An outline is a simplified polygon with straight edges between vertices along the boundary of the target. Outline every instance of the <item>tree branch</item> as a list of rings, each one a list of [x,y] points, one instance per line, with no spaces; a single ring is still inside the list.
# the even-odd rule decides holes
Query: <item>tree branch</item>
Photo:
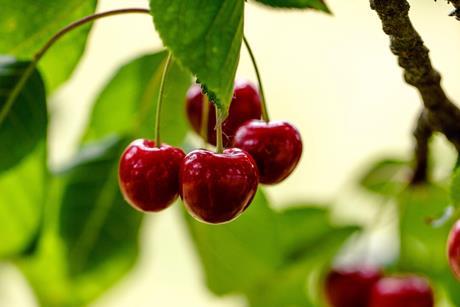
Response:
[[[460,20],[460,0],[447,0],[447,2],[453,5],[455,9],[448,15],[450,16],[455,16],[457,20]]]
[[[399,64],[404,70],[404,77],[407,83],[417,88],[421,96],[425,108],[424,113],[424,119],[432,131],[438,131],[444,134],[460,153],[460,111],[447,96],[441,86],[441,76],[432,66],[429,56],[429,51],[420,36],[414,28],[409,18],[408,14],[410,6],[407,0],[370,0],[371,8],[377,12],[382,22],[384,32],[390,37],[391,45],[391,50],[398,58]],[[451,3],[459,3],[460,0],[456,0]]]
[[[410,183],[411,185],[415,185],[427,182],[429,178],[428,177],[428,163],[429,145],[429,141],[433,133],[433,132],[427,121],[426,114],[425,110],[422,110],[419,115],[415,129],[413,133],[415,139],[415,143],[414,154],[415,152],[414,171]]]
[[[448,15],[451,16],[455,16],[457,20],[460,20],[460,0],[450,0],[452,1],[448,1],[456,8]]]
[[[452,4],[455,8],[455,9],[451,14],[451,16],[457,16],[457,19],[460,19],[459,13],[460,7],[460,0],[448,0],[448,2]]]
[[[458,9],[459,7],[460,9],[460,0],[448,0],[448,2],[452,4],[454,7]]]

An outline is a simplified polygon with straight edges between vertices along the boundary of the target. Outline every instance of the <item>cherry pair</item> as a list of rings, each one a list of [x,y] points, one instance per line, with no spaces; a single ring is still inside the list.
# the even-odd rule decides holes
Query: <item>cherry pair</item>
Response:
[[[165,144],[157,147],[153,141],[142,139],[131,142],[122,155],[119,167],[119,183],[123,194],[128,203],[137,210],[149,212],[158,212],[170,206],[180,194],[188,210],[194,217],[209,223],[220,223],[227,222],[235,218],[247,208],[256,192],[258,183],[258,173],[253,159],[246,153],[238,149],[226,149],[221,155],[205,150],[194,150],[186,156],[182,150]]]
[[[330,271],[326,278],[326,295],[332,307],[430,307],[434,307],[434,301],[433,292],[428,282],[423,278],[415,276],[398,276],[384,277],[381,271],[375,268],[369,267],[363,267],[355,269],[337,269]]]
[[[256,162],[259,171],[260,183],[267,184],[275,184],[281,182],[290,175],[298,163],[302,152],[302,144],[300,135],[296,128],[287,122],[275,121],[268,122],[260,120],[262,113],[261,100],[257,91],[253,85],[246,81],[239,80],[235,82],[234,93],[228,116],[222,124],[223,138],[223,143],[226,148],[231,146],[242,149],[250,154]],[[187,115],[192,127],[196,132],[200,134],[204,104],[209,103],[209,109],[206,127],[207,135],[206,141],[213,145],[217,144],[215,128],[216,121],[215,108],[213,104],[205,101],[200,85],[194,85],[187,91],[186,106]]]

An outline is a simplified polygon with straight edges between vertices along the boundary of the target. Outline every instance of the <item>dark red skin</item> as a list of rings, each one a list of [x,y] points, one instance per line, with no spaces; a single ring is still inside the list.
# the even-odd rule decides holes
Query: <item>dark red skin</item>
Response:
[[[229,110],[228,116],[222,124],[223,136],[223,141],[224,147],[229,147],[232,143],[234,134],[238,127],[246,121],[252,119],[260,119],[261,115],[261,103],[259,95],[255,87],[250,83],[246,81],[236,81],[234,89],[234,95]],[[203,96],[200,85],[194,84],[189,90],[186,97],[186,110],[188,119],[193,129],[196,133],[200,134],[203,103]],[[208,143],[216,146],[216,132],[215,127],[216,123],[215,106],[211,102],[208,117]]]
[[[164,144],[159,147],[155,147],[155,142],[144,139],[137,139],[130,144],[125,150],[122,155],[119,164],[119,182],[120,188],[125,199],[132,207],[140,211],[147,212],[157,212],[170,206],[177,199],[179,192],[179,172],[185,153],[180,149]]]
[[[331,270],[326,278],[325,288],[328,301],[332,307],[368,307],[373,285],[382,277],[381,271],[375,268],[369,267],[362,267],[360,268],[338,269]]]
[[[434,299],[433,292],[430,285],[426,279],[415,276],[401,276],[399,277],[385,277],[378,281],[374,286],[372,291],[370,307],[434,307]]]
[[[220,154],[201,149],[190,152],[185,158],[180,170],[181,188],[181,196],[185,206],[191,215],[200,221],[212,224],[218,224],[231,221],[238,217],[249,205],[253,198],[256,192],[258,184],[258,175],[255,163],[251,157],[245,152],[239,149],[233,148],[225,150]]]
[[[261,120],[251,120],[242,125],[236,132],[234,139],[234,147],[240,148],[248,152],[254,159],[258,167],[260,178],[260,182],[264,184],[275,184],[281,182],[291,174],[299,162],[302,152],[302,143],[300,134],[296,128],[287,122],[277,121],[265,122]]]
[[[456,277],[456,278],[460,280],[460,219],[454,225],[450,232],[449,239],[448,238],[447,248],[448,258],[451,269]]]

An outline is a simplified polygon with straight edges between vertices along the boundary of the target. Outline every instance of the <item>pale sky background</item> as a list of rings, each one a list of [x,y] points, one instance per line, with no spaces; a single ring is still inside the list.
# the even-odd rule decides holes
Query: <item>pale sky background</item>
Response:
[[[268,189],[271,200],[277,206],[298,199],[336,201],[335,212],[364,220],[374,213],[370,198],[357,194],[352,185],[363,166],[378,157],[389,155],[409,155],[412,144],[411,132],[420,104],[416,91],[404,84],[395,58],[388,49],[388,39],[381,30],[380,22],[366,0],[349,1],[327,0],[335,16],[306,11],[278,11],[250,3],[246,5],[245,32],[252,45],[260,65],[272,119],[288,120],[300,129],[304,144],[303,158],[296,172],[284,182]],[[199,264],[179,215],[177,207],[147,218],[142,234],[143,247],[139,263],[127,277],[94,303],[91,307],[159,306],[172,307],[244,307],[244,300],[239,297],[216,298],[206,290]],[[51,136],[53,161],[59,163],[69,158],[75,150],[80,129],[91,101],[102,85],[119,66],[140,54],[160,48],[161,43],[148,16],[132,15],[101,20],[95,24],[86,53],[71,81],[60,90],[52,101],[52,109],[55,119],[52,125],[54,132]],[[413,22],[430,48],[434,65],[443,73],[443,83],[449,95],[460,102],[460,56],[460,23],[446,16],[451,9],[444,1],[414,0],[412,10]],[[4,264],[0,268],[0,306],[35,307],[36,303],[26,283],[13,267]],[[148,7],[146,0],[102,0],[99,6],[100,11],[124,7]],[[243,50],[238,75],[256,81],[247,53]],[[445,170],[451,165],[452,155],[445,154],[448,146],[444,145],[437,151]],[[378,240],[391,240],[389,234],[376,234]]]

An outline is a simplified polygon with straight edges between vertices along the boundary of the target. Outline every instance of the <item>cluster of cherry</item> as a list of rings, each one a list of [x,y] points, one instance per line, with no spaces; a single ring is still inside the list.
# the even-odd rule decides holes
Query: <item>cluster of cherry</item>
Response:
[[[326,280],[325,289],[328,300],[332,307],[434,307],[434,297],[432,289],[428,281],[424,278],[413,275],[397,276],[383,276],[383,274],[379,269],[372,267],[359,267],[361,268],[334,269],[327,275]]]
[[[372,267],[359,267],[355,268],[346,268],[334,269],[330,271],[326,278],[325,286],[325,290],[328,300],[333,307],[433,307],[435,302],[432,288],[426,279],[415,275],[397,276],[390,276],[384,277],[382,273],[378,268]],[[447,254],[450,266],[456,278],[460,279],[460,219],[454,225],[450,233],[447,244]]]
[[[229,116],[222,122],[221,131],[215,131],[216,117],[214,104],[208,102],[199,85],[194,85],[189,89],[186,99],[186,112],[191,125],[196,132],[201,134],[209,144],[217,145],[218,133],[222,132],[222,143],[226,149],[219,153],[204,149],[193,150],[186,155],[181,149],[164,144],[157,144],[153,141],[144,139],[135,140],[128,146],[122,155],[119,166],[119,183],[123,194],[128,203],[138,210],[149,212],[157,212],[170,206],[179,195],[190,214],[200,221],[215,224],[228,222],[238,217],[250,204],[256,192],[258,184],[276,184],[288,177],[297,165],[302,153],[302,143],[298,130],[287,122],[261,120],[263,104],[255,87],[246,81],[236,81],[233,98],[229,110]]]

